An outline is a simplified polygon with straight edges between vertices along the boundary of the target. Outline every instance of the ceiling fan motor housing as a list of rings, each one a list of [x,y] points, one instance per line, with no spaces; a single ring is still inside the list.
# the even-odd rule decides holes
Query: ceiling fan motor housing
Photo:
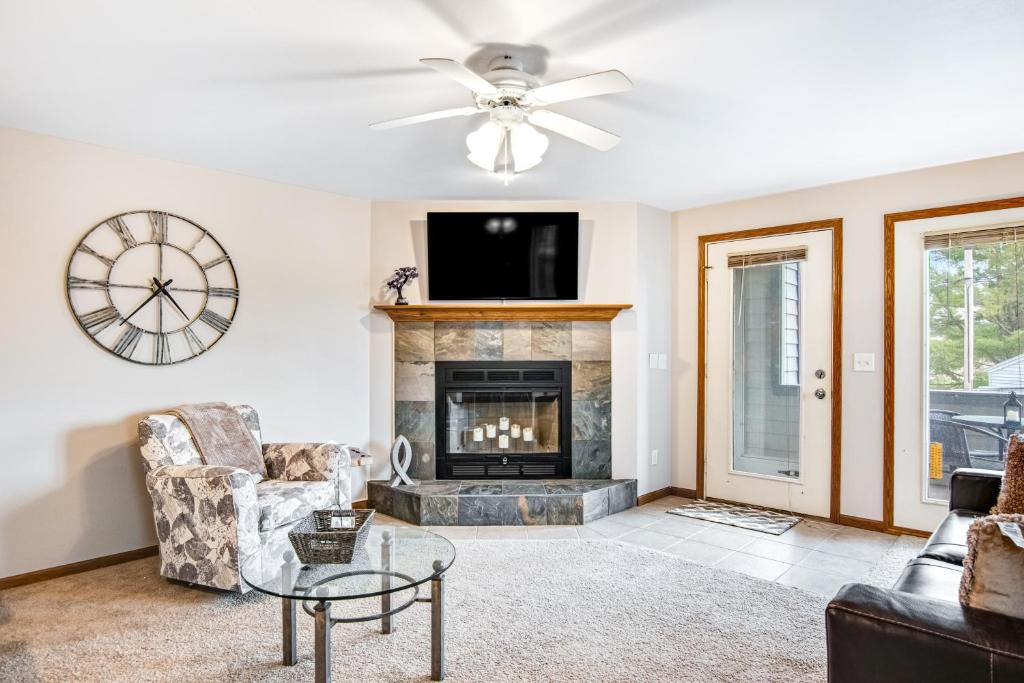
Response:
[[[481,75],[484,79],[495,86],[500,90],[497,94],[485,95],[477,95],[476,100],[478,105],[490,109],[497,107],[524,107],[523,99],[527,91],[539,86],[539,81],[532,75],[523,71],[523,65],[522,61],[512,56],[506,55],[493,59],[489,65],[489,71]]]

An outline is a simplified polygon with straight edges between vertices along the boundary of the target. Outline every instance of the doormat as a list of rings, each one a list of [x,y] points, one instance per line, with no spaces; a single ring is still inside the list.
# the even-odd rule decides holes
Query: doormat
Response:
[[[712,502],[699,500],[689,504],[668,510],[668,513],[685,517],[689,517],[775,535],[780,535],[801,521],[799,517],[778,512],[741,505]]]

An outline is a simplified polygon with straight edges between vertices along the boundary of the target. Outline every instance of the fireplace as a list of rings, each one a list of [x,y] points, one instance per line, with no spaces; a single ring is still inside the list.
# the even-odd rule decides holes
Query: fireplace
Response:
[[[436,363],[436,475],[438,479],[568,478],[572,476],[571,374],[573,365],[568,361],[450,361]]]

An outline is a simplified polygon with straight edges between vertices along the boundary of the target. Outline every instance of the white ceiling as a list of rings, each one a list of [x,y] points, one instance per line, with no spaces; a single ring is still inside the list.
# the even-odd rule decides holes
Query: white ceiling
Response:
[[[558,198],[635,200],[671,209],[1024,150],[1024,0],[546,0],[364,0],[63,0],[0,0],[0,124],[359,197],[378,198]],[[467,91],[417,63],[420,57],[449,57],[477,65],[510,43],[550,81],[612,68],[623,70],[636,84],[632,92],[555,105],[551,108],[623,135],[620,146],[605,154],[555,136],[542,164],[505,186],[465,160],[464,137],[480,120],[452,119],[384,132],[366,130],[373,121],[472,103]]]

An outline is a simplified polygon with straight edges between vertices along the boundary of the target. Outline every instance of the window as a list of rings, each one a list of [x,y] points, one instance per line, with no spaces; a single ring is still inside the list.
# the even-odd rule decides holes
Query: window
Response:
[[[781,273],[781,298],[780,331],[781,335],[780,346],[780,384],[784,386],[799,386],[799,324],[800,320],[799,291],[800,270],[798,261],[782,264]]]
[[[1024,228],[1009,226],[924,236],[927,280],[926,301],[928,455],[925,476],[926,499],[948,500],[949,476],[958,466],[1002,469],[1008,437],[1018,429],[1003,421],[1003,407],[1012,392],[1019,395],[1024,387],[1024,335],[1020,270],[1024,247],[1018,241],[1018,229],[1024,239]]]

